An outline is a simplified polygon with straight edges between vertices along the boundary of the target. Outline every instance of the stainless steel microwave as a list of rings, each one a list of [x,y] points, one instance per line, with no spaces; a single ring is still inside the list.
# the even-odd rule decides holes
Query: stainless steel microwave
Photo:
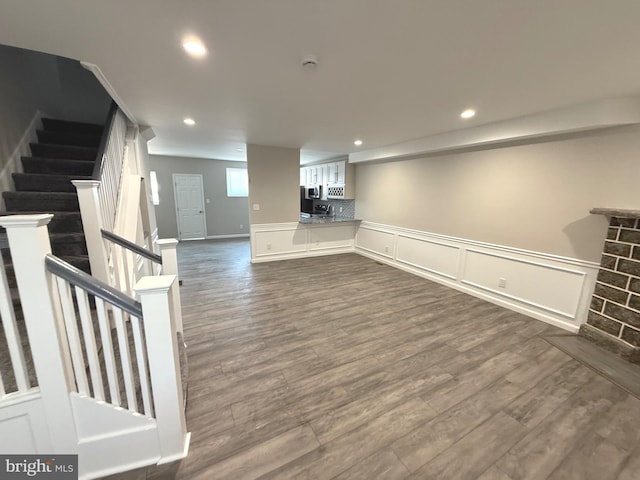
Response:
[[[305,198],[310,199],[320,199],[322,196],[322,186],[320,185],[315,185],[313,186],[309,186],[305,187]]]

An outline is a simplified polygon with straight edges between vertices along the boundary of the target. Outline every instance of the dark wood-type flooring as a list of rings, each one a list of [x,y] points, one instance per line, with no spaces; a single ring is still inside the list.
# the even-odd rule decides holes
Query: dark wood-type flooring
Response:
[[[126,478],[157,480],[174,479],[450,479],[515,480],[522,479],[595,480],[640,478],[640,401],[539,337],[561,332],[554,327],[355,254],[350,254],[250,265],[248,241],[181,242],[179,252],[185,332],[189,359],[188,429],[193,433],[189,456],[178,463],[131,472]]]

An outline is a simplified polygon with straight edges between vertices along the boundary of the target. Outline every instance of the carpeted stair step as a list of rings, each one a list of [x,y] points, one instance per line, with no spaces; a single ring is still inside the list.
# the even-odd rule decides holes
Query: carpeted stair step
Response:
[[[37,130],[37,136],[39,143],[61,145],[70,145],[96,148],[100,145],[101,135],[90,135],[73,132],[67,132],[63,131],[61,132],[46,130]]]
[[[75,133],[96,136],[101,136],[103,131],[103,126],[101,125],[79,122],[60,120],[57,119],[43,118],[42,121],[43,128],[48,131]]]
[[[54,158],[77,160],[82,160],[95,161],[98,151],[97,147],[88,147],[68,145],[43,144],[39,143],[31,143],[30,146],[32,155],[37,157]]]
[[[50,239],[52,251],[53,254],[58,257],[79,256],[87,255],[87,250],[85,238],[83,233],[58,233],[56,234],[50,234]]]
[[[16,212],[28,212],[41,211],[49,209],[52,211],[79,211],[78,199],[76,193],[58,192],[9,192],[3,192],[3,195],[7,211]]]
[[[23,169],[25,173],[33,173],[56,174],[89,176],[93,173],[94,162],[83,160],[72,160],[35,157],[22,157]]]
[[[26,173],[13,173],[12,175],[16,191],[65,192],[76,192],[76,189],[70,180],[90,180],[92,176],[42,174]]]
[[[11,215],[38,214],[53,214],[53,217],[47,226],[50,233],[83,233],[83,227],[80,211],[54,211],[48,210],[46,211],[14,212],[16,211],[0,212],[0,216]],[[0,227],[0,231],[4,233],[4,229]]]

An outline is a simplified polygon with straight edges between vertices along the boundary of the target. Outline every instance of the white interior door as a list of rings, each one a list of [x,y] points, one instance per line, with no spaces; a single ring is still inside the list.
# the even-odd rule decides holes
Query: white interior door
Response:
[[[198,239],[206,237],[206,227],[204,211],[203,181],[202,175],[194,174],[173,174],[174,190],[179,239]]]

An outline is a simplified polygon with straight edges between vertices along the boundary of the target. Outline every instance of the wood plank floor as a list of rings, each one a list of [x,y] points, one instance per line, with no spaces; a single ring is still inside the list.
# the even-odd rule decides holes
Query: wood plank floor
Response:
[[[120,479],[382,479],[499,479],[628,480],[640,478],[640,401],[541,339],[540,335],[559,333],[558,329],[445,287],[354,254],[250,265],[248,240],[181,242],[179,254],[185,333],[188,349],[190,374],[187,416],[192,438],[189,456],[180,462],[112,477]]]

